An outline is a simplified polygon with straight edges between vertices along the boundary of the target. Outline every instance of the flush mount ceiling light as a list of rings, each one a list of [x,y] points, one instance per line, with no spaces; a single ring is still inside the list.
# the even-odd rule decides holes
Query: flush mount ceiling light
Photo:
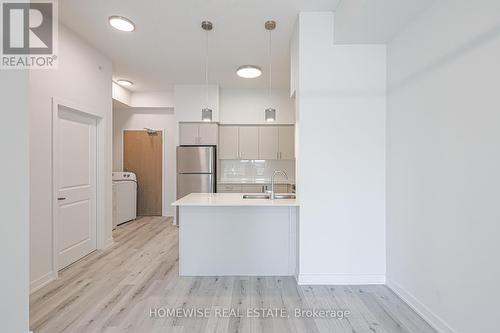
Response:
[[[208,78],[209,55],[209,33],[213,28],[212,22],[208,21],[202,21],[201,26],[204,31],[205,31],[206,35],[206,44],[205,73],[205,79],[206,101],[206,107],[202,109],[202,121],[208,122],[212,122],[212,109],[209,108],[209,101]]]
[[[128,80],[120,79],[121,80],[117,80],[117,83],[122,86],[127,87],[129,87],[133,85],[133,82],[132,82]]]
[[[265,22],[265,28],[269,33],[269,84],[268,101],[269,105],[272,105],[272,32],[276,27],[276,22],[272,20]],[[276,109],[271,106],[265,109],[265,120],[268,122],[272,122],[276,120]]]
[[[236,73],[239,77],[244,78],[251,79],[259,77],[262,75],[262,70],[258,66],[250,65],[246,65],[239,67],[236,72]]]
[[[130,19],[120,16],[112,16],[110,17],[109,18],[109,22],[111,26],[118,30],[126,32],[131,32],[135,30],[135,25]]]

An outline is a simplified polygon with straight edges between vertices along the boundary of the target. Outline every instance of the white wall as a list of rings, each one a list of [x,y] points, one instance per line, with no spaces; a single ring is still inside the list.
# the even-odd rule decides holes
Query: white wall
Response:
[[[131,94],[131,101],[130,106],[140,108],[162,108],[162,109],[174,107],[174,91],[154,91],[152,92],[135,92]]]
[[[385,44],[394,38],[396,34],[428,7],[437,0],[379,0],[375,1],[367,0],[351,0],[347,1],[341,1],[336,11],[335,30],[335,41],[339,44],[349,44],[370,43]]]
[[[108,134],[104,140],[105,144],[106,154],[109,158],[105,162],[108,171],[105,180],[107,186],[104,200],[107,228],[104,237],[108,242],[112,241],[111,229],[112,213],[111,173],[112,153],[111,139],[112,123],[111,61],[87,44],[75,34],[63,26],[59,27],[59,68],[55,70],[35,70],[30,72],[30,192],[30,278],[32,287],[37,287],[52,278],[52,198],[52,97],[60,98],[93,110],[102,116]]]
[[[162,108],[162,109],[174,107],[174,92],[166,90],[167,91],[157,91],[137,92],[133,92],[125,88],[114,82],[112,82],[112,98],[117,101],[121,103],[120,105],[124,106],[140,108]]]
[[[387,210],[387,275],[389,285],[443,332],[497,332],[500,303],[500,266],[499,261],[500,209],[500,148],[500,93],[500,2],[484,0],[471,2],[442,0],[406,28],[388,47],[388,89]]]
[[[0,206],[2,210],[2,219],[0,223],[0,256],[2,271],[0,275],[0,332],[25,333],[29,331],[28,325],[29,319],[28,311],[29,301],[29,123],[28,100],[28,70],[2,70],[0,76],[0,114],[2,118],[0,125],[0,150],[3,155],[0,171],[4,176],[0,190]]]
[[[202,121],[201,117],[202,109],[206,107],[206,89],[205,85],[175,85],[174,89],[175,111],[177,121],[182,122],[197,122]],[[219,85],[209,85],[208,90],[209,102],[209,106],[212,110],[212,121],[217,122],[219,121]]]
[[[271,106],[277,109],[276,114],[277,118],[274,124],[295,124],[295,111],[293,101],[290,97],[287,89],[272,89],[271,105],[269,101],[269,94],[267,89],[249,89],[227,88],[220,88],[220,124],[270,124],[265,119],[265,109]]]
[[[114,82],[112,82],[112,98],[117,101],[123,104],[130,106],[131,104],[132,96],[132,92],[125,88]]]
[[[145,128],[160,129],[164,129],[164,155],[163,204],[163,216],[173,216],[175,209],[170,205],[175,201],[176,175],[175,167],[176,163],[175,141],[176,129],[176,123],[173,109],[165,109],[161,110],[151,109],[115,109],[113,112],[113,171],[123,171],[123,129],[141,129]]]
[[[299,284],[337,284],[384,283],[385,279],[385,110],[386,54],[385,46],[367,45],[338,46],[333,44],[334,13],[323,12],[319,13],[307,12],[299,15],[298,55],[293,55],[298,61],[298,120],[297,125],[299,133],[297,175],[300,205]]]

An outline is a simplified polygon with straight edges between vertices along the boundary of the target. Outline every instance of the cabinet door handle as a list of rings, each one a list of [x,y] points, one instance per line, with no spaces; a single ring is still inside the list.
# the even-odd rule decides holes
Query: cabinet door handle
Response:
[[[66,200],[66,197],[58,197],[57,199],[58,201],[62,201]]]

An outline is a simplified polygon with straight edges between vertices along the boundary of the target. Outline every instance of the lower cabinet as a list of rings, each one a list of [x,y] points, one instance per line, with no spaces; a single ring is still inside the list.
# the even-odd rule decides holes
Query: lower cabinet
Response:
[[[263,193],[264,191],[264,187],[263,185],[251,184],[244,184],[246,185],[242,185],[242,192],[245,193]]]
[[[235,184],[218,184],[217,188],[217,192],[220,193],[241,193],[242,189],[241,185]]]
[[[276,184],[274,187],[275,194],[276,193],[288,193],[292,191],[289,191],[288,186],[287,184]],[[273,187],[269,184],[264,186],[265,191],[271,191],[271,187]]]
[[[271,191],[271,184],[266,184],[262,185],[260,184],[218,184],[217,189],[217,193],[264,193],[267,191]],[[291,185],[283,184],[275,184],[275,193],[291,193]]]

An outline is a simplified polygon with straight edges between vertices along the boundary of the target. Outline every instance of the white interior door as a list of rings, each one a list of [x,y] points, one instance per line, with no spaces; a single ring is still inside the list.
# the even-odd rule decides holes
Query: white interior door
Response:
[[[55,140],[56,157],[55,164],[55,173],[57,209],[56,224],[56,244],[58,268],[61,269],[82,258],[96,249],[96,119],[60,106],[58,111]]]

